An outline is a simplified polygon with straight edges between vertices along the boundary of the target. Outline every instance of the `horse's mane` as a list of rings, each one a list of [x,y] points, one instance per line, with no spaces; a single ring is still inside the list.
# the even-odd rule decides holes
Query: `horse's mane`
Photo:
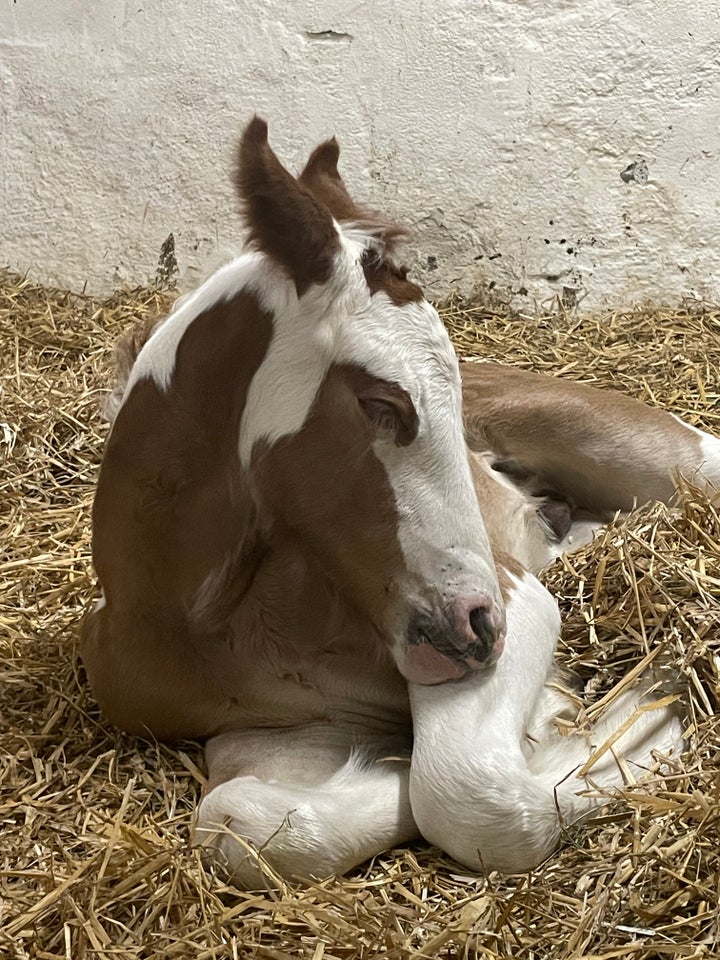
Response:
[[[136,360],[144,345],[165,320],[165,316],[159,318],[155,316],[140,322],[122,334],[115,343],[113,357],[115,369],[114,383],[111,391],[105,398],[102,404],[101,411],[103,417],[109,424],[113,423],[120,408],[131,371]]]

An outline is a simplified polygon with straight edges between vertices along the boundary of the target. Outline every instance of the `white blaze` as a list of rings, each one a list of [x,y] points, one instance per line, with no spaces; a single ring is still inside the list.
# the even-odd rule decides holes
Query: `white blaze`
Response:
[[[467,584],[498,594],[489,544],[473,487],[462,428],[460,375],[454,351],[436,310],[424,300],[397,306],[382,291],[371,297],[360,262],[364,248],[378,241],[351,228],[344,232],[338,227],[341,245],[333,275],[326,284],[313,286],[299,299],[292,280],[264,254],[248,252],[220,269],[190,297],[181,302],[146,344],[134,365],[125,395],[140,378],[151,378],[165,391],[172,381],[178,345],[192,321],[215,305],[247,289],[273,318],[273,334],[266,356],[251,380],[238,438],[240,460],[247,467],[256,441],[266,440],[271,444],[302,429],[328,370],[332,363],[353,363],[380,379],[396,383],[409,394],[419,417],[418,437],[406,447],[399,447],[390,439],[377,439],[374,449],[386,470],[395,495],[400,518],[399,538],[408,568],[424,581],[437,570],[440,555],[451,555],[444,570],[443,590]]]

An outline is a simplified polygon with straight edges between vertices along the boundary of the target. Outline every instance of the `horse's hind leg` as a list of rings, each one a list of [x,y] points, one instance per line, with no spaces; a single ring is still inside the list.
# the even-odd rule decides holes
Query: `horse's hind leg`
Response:
[[[206,745],[211,788],[201,804],[193,838],[240,888],[254,889],[276,884],[276,877],[284,880],[320,878],[343,873],[376,854],[418,836],[408,800],[409,761],[397,758],[409,754],[401,739],[382,739],[369,733],[359,746],[349,733],[329,727],[284,730],[252,730],[227,733],[213,739]]]
[[[720,487],[720,440],[680,421],[673,415],[611,390],[600,390],[584,384],[491,363],[462,365],[464,411],[469,448],[492,456],[496,466],[521,485],[531,481],[539,490],[549,489],[568,499],[578,511],[600,518],[651,500],[667,501],[672,495],[676,473]]]

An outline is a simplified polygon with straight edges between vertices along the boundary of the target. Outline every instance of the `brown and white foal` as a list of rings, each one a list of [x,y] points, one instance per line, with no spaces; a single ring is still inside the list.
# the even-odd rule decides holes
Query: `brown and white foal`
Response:
[[[392,258],[402,231],[354,205],[337,171],[338,147],[333,139],[316,148],[298,179],[283,169],[268,144],[266,123],[255,117],[241,139],[236,181],[249,231],[247,252],[219,270],[154,331],[135,358],[107,443],[94,506],[94,560],[104,595],[84,621],[81,652],[95,695],[109,719],[139,736],[207,738],[208,790],[198,813],[195,837],[223,860],[237,884],[258,886],[266,869],[286,877],[316,877],[342,871],[421,832],[465,864],[514,870],[537,864],[557,844],[562,826],[598,806],[574,771],[592,752],[585,739],[559,738],[551,717],[566,704],[546,689],[559,629],[557,606],[532,573],[563,549],[547,525],[559,505],[533,496],[531,487],[552,489],[593,516],[672,492],[671,473],[678,466],[720,478],[720,442],[630,400],[489,364],[466,366],[463,378],[439,316]],[[666,708],[642,714],[615,747],[640,764],[681,747],[679,718]],[[626,694],[596,733],[603,739],[635,710],[646,688]],[[593,767],[593,779],[608,787],[623,783],[617,764]]]

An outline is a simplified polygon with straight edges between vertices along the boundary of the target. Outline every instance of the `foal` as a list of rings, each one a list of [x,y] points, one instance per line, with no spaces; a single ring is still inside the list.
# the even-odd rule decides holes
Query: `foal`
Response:
[[[573,385],[558,383],[554,399],[510,370],[460,368],[439,317],[393,258],[403,231],[355,205],[337,171],[338,148],[334,139],[318,146],[297,179],[282,167],[268,144],[266,123],[255,117],[241,138],[236,181],[249,232],[248,249],[179,305],[148,339],[132,366],[105,451],[93,513],[94,559],[104,596],[84,621],[81,652],[95,694],[108,718],[140,736],[206,738],[209,782],[194,832],[241,886],[262,884],[266,871],[303,878],[345,871],[371,856],[422,833],[465,863],[515,870],[535,864],[557,844],[563,815],[575,819],[598,804],[581,795],[588,784],[573,772],[590,754],[585,741],[560,742],[549,720],[562,705],[545,691],[558,632],[558,608],[523,564],[536,571],[564,546],[556,504],[575,503],[595,512],[657,494],[656,486],[638,486],[633,471],[668,477],[676,464],[695,469],[708,460],[700,439],[667,415],[658,414],[661,439],[683,430],[683,457],[671,446],[639,468],[637,442],[617,452],[612,414],[592,416],[598,391],[582,394],[601,442],[563,420],[549,448],[534,442],[533,402],[576,403]],[[637,763],[650,763],[654,746],[669,754],[681,746],[679,719],[663,707],[632,725],[618,744]],[[597,736],[620,726],[646,691],[627,695]],[[511,396],[495,419],[492,399],[504,385]],[[614,763],[604,771],[606,786],[623,783]],[[461,410],[464,385],[470,448],[466,444]],[[560,494],[551,502],[533,494],[547,486]],[[531,486],[520,490],[507,478],[521,474]],[[565,781],[559,811],[553,799],[559,781]],[[588,495],[579,474],[597,478]],[[625,484],[604,483],[602,469]],[[646,408],[629,401],[639,421]]]

